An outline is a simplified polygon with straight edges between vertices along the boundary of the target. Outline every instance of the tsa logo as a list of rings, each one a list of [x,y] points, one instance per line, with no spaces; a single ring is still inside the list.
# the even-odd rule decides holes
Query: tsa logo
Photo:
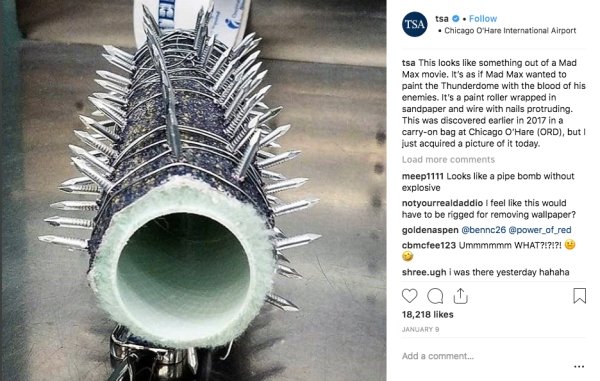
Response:
[[[427,26],[427,21],[426,17],[422,14],[418,12],[411,12],[406,15],[402,21],[402,25],[404,32],[408,35],[412,37],[418,37],[425,33]]]

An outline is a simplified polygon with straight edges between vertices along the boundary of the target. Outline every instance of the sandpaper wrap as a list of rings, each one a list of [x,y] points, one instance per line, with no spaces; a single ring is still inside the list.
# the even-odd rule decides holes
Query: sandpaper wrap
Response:
[[[275,226],[275,217],[308,208],[319,200],[310,199],[284,203],[274,194],[304,185],[306,178],[288,179],[270,168],[296,157],[300,151],[272,152],[280,145],[275,141],[289,130],[289,125],[273,128],[269,126],[282,108],[268,108],[263,100],[270,86],[260,87],[267,71],[261,71],[256,48],[260,40],[251,34],[231,48],[207,33],[212,11],[200,11],[195,29],[162,32],[146,9],[144,20],[147,41],[134,55],[107,45],[105,58],[125,73],[97,72],[103,78],[96,81],[108,91],[89,98],[96,107],[95,118],[80,116],[87,130],[74,132],[87,148],[71,145],[74,165],[83,176],[65,181],[60,188],[68,193],[90,195],[96,199],[57,202],[52,207],[62,210],[96,213],[93,219],[55,216],[45,220],[56,227],[92,229],[90,239],[49,236],[39,237],[43,241],[89,251],[90,257],[89,281],[102,306],[116,322],[127,327],[135,335],[154,344],[178,348],[220,346],[232,341],[244,331],[258,313],[265,301],[283,310],[297,310],[292,302],[271,293],[274,274],[300,278],[281,251],[309,243],[320,236],[311,233],[288,237]]]

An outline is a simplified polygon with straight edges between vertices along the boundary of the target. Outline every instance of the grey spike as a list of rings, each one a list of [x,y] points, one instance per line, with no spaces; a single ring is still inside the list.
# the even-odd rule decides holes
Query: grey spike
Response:
[[[101,55],[110,62],[119,67],[122,68],[127,71],[133,71],[135,68],[133,61],[126,59],[122,58],[122,57],[104,53],[104,54]]]
[[[256,152],[258,151],[260,140],[260,131],[255,131],[248,144],[240,163],[236,169],[235,177],[241,181],[243,181],[250,166],[255,160]]]
[[[207,13],[210,19],[214,10],[214,0],[209,0],[209,4],[207,8]],[[207,26],[209,21],[210,20],[206,20]]]
[[[176,111],[175,107],[176,99],[167,73],[162,76],[164,94],[166,106],[166,127],[168,143],[176,159],[179,160],[181,153],[181,141],[179,127],[176,115]]]
[[[275,255],[275,260],[279,262],[290,263],[289,259],[286,257],[281,253],[277,251]]]
[[[256,126],[257,118],[253,118],[248,124],[245,129],[245,133],[241,134],[237,134],[234,138],[231,143],[234,147],[233,152],[239,151],[243,146],[250,138],[254,133]]]
[[[87,184],[67,185],[68,186],[60,185],[58,190],[68,193],[75,194],[94,195],[98,195],[102,192],[98,185],[92,182],[91,184]]]
[[[293,179],[285,180],[270,184],[264,186],[263,189],[267,194],[271,194],[283,191],[300,187],[308,181],[308,178],[295,178]]]
[[[276,155],[270,152],[263,150],[259,150],[257,153],[257,158],[263,160],[263,159],[272,158],[276,156]]]
[[[96,149],[89,151],[90,153],[91,154],[103,160],[107,161],[108,159],[102,152]]]
[[[262,124],[267,122],[271,119],[275,117],[280,113],[283,108],[282,106],[275,108],[268,111],[262,114],[259,119],[259,124]]]
[[[265,301],[270,304],[284,311],[289,312],[294,312],[299,311],[299,308],[294,304],[290,301],[280,296],[273,294],[268,294]]]
[[[100,117],[104,117],[105,115],[102,111],[98,110],[94,110],[91,114],[93,116]]]
[[[98,185],[104,190],[107,191],[111,189],[114,184],[93,169],[84,161],[78,158],[71,158],[76,167],[80,172],[89,177]]]
[[[261,144],[261,148],[266,146],[273,142],[287,133],[291,127],[292,126],[288,124],[288,125],[281,126],[277,128],[271,132],[261,139],[260,146]]]
[[[94,105],[95,106],[105,114],[107,109],[111,111],[115,114],[123,118],[125,117],[125,113],[121,107],[114,104],[103,99],[89,96],[88,98]]]
[[[124,97],[127,93],[127,89],[112,82],[106,80],[96,79],[95,80],[96,84],[97,83],[108,91],[116,93]]]
[[[116,126],[115,122],[111,120],[108,119],[106,120],[97,121],[97,123],[106,128],[111,128],[109,127],[115,128]]]
[[[229,78],[231,72],[237,63],[239,59],[239,57],[230,61],[230,62],[224,70],[219,76],[213,87],[213,91],[218,92],[221,87],[225,81]]]
[[[262,62],[258,62],[256,63],[249,68],[251,69],[246,70],[242,76],[242,79],[245,80],[248,78],[252,77],[258,73],[258,71],[261,67],[263,63]]]
[[[122,50],[114,46],[110,45],[103,45],[103,47],[107,53],[108,53],[114,56],[117,56],[128,62],[132,63],[134,59],[134,55],[133,55]]]
[[[74,145],[69,145],[69,147],[74,154],[78,157],[83,159],[97,167],[102,170],[106,173],[109,174],[113,172],[114,168],[111,167],[103,162],[98,158],[90,154],[89,152],[82,148]]]
[[[110,102],[114,104],[118,107],[123,107],[127,105],[127,100],[124,98],[120,96],[113,93],[114,94],[100,93],[93,93],[93,96],[99,99]]]
[[[104,141],[109,140],[103,135],[95,132],[91,132],[93,133],[90,133],[90,136],[101,141]],[[111,142],[112,144],[112,141]]]
[[[101,77],[109,81],[111,81],[117,84],[117,85],[126,86],[126,87],[131,85],[131,80],[127,78],[108,71],[103,70],[99,70],[95,72]]]
[[[120,58],[107,54],[102,54],[102,55],[107,61],[115,66],[131,75],[135,68],[133,65],[129,64],[125,61],[124,61]]]
[[[179,126],[176,118],[174,101],[169,101],[169,104],[167,108],[166,128],[167,132],[167,137],[168,143],[176,159],[179,160],[181,153],[182,146],[180,136]]]
[[[114,133],[109,130],[99,122],[98,122],[91,118],[81,115],[80,114],[80,119],[86,127],[91,129],[103,135],[110,140],[116,143],[121,141],[120,136]]]
[[[233,48],[232,53],[232,57],[237,57],[242,50],[252,42],[256,33],[253,32],[245,36],[243,40]]]
[[[161,31],[154,17],[150,11],[147,6],[143,5],[143,19],[144,23],[148,26],[157,37],[161,35]]]
[[[239,54],[240,57],[243,57],[258,46],[262,40],[262,38],[257,38],[250,42]]]
[[[146,31],[147,41],[149,53],[152,57],[156,68],[159,73],[164,73],[166,70],[166,62],[157,36],[156,36],[147,28],[144,30]]]
[[[257,116],[261,116],[267,109],[268,111],[268,106],[266,109],[258,107],[259,104],[263,104],[264,106],[264,102],[258,102],[255,107],[251,112],[251,114]],[[267,132],[271,132],[272,130],[273,129],[269,127],[269,128]],[[262,128],[267,125],[263,123],[261,126],[261,128]]]
[[[286,265],[282,264],[277,264],[277,268],[276,270],[278,274],[288,278],[302,279],[303,278],[301,274],[299,273],[294,269]]]
[[[195,34],[193,48],[198,56],[201,52],[200,50],[204,44],[205,39],[208,33],[207,29],[204,25],[208,15],[204,11],[204,9],[201,5],[199,12],[197,16],[195,28]]]
[[[118,152],[112,148],[92,137],[91,135],[84,131],[75,130],[74,132],[77,137],[83,142],[91,147],[96,149],[100,151],[105,155],[110,158],[115,158],[118,156]]]
[[[95,211],[99,209],[97,202],[93,201],[62,201],[55,203],[51,204],[50,207],[55,209],[67,211]]]
[[[194,50],[196,53],[197,57],[201,58],[205,45],[208,35],[208,27],[214,8],[214,4],[211,0],[205,13],[201,7],[197,20],[196,27],[196,37],[194,40]]]
[[[282,200],[277,197],[273,195],[267,194],[266,197],[270,205],[278,205],[283,204]]]
[[[267,93],[271,86],[266,86],[249,99],[248,99],[244,105],[227,128],[225,132],[235,135],[240,128],[254,106],[256,102],[264,98],[265,94]],[[254,124],[258,124],[259,118],[256,118],[256,121],[253,121]]]
[[[212,35],[204,47],[200,61],[201,66],[207,67],[206,66],[209,61],[210,56],[211,58],[212,53],[215,43],[215,35]]]
[[[248,93],[252,93],[262,82],[268,72],[268,70],[264,70],[264,71],[260,73],[253,79],[248,88]],[[261,101],[255,103],[254,108],[256,104],[261,103]]]
[[[257,102],[256,108],[266,110],[270,109],[269,108],[265,103],[261,102],[259,102],[258,104]]]
[[[236,144],[232,151],[235,152],[239,151],[243,146],[247,143],[251,136],[253,136],[255,131],[255,128],[251,128],[246,130],[243,134],[239,134],[235,136],[234,141],[233,139],[232,144]]]
[[[195,375],[198,373],[199,365],[198,356],[196,350],[196,348],[192,347],[191,347],[187,349],[187,361],[188,367],[189,367],[192,374]]]
[[[272,158],[276,156],[276,155],[267,151],[261,150],[257,152],[257,157],[261,159]]]
[[[281,148],[281,145],[279,143],[275,142],[272,142],[270,143],[265,147],[270,148]]]
[[[176,116],[175,104],[176,100],[167,69],[167,65],[161,48],[155,36],[146,29],[148,41],[148,46],[154,59],[155,66],[160,75],[161,81],[162,94],[166,113],[166,132],[168,144],[176,159],[179,160],[181,153],[181,142],[178,122]]]
[[[246,91],[250,84],[252,79],[248,78],[245,82],[242,83],[236,91],[237,92],[232,101],[227,108],[226,112],[224,113],[224,117],[226,120],[230,120],[230,118],[234,112],[239,106],[246,95]],[[228,128],[232,126],[230,125]],[[227,128],[225,131],[227,132]]]
[[[284,250],[305,245],[308,244],[321,237],[321,235],[309,233],[300,235],[281,239],[275,241],[274,244],[276,250]]]
[[[38,239],[43,242],[48,243],[55,244],[68,247],[71,249],[86,250],[88,247],[88,242],[89,241],[75,238],[64,237],[49,235],[39,236]]]
[[[258,167],[261,169],[265,169],[282,163],[293,159],[297,157],[301,152],[300,150],[293,150],[295,151],[290,151],[282,153],[270,158],[265,159],[257,163]]]
[[[65,228],[86,229],[93,229],[94,224],[92,220],[87,219],[73,218],[56,216],[52,216],[43,220],[52,226]]]
[[[262,177],[266,179],[279,180],[286,180],[287,178],[283,175],[279,173],[274,172],[267,170],[261,170],[260,173]]]
[[[243,74],[238,73],[233,75],[235,79],[231,83],[228,89],[224,92],[222,97],[220,99],[223,106],[229,104],[231,99],[235,99],[243,95],[242,88],[249,86],[252,81],[252,78],[256,73],[262,64],[262,61],[251,67],[248,71]]]
[[[242,73],[243,72],[249,67],[253,64],[258,57],[260,53],[260,51],[256,51],[245,59],[238,67],[234,72],[234,75],[238,73]]]
[[[234,75],[235,80],[231,81],[230,85],[228,87],[224,92],[222,97],[220,99],[223,105],[229,104],[229,99],[234,95],[232,94],[237,94],[237,91],[242,84],[246,82],[249,78],[253,77],[262,65],[262,62],[259,62],[254,65],[248,70],[242,74],[239,73]]]
[[[87,185],[94,182],[87,176],[83,176],[83,177],[72,178],[72,179],[67,180],[60,184],[62,186],[81,185]]]
[[[231,53],[231,48],[227,48],[221,55],[217,60],[214,65],[209,74],[210,75],[214,77],[215,76],[219,73],[219,71]]]
[[[243,81],[240,79],[241,75],[238,75],[233,77],[231,80],[227,81],[222,93],[219,98],[219,102],[222,106],[226,106],[230,98],[231,94],[235,94],[237,89]]]
[[[89,97],[88,99],[105,115],[115,122],[119,127],[123,127],[125,124],[124,114],[123,111],[107,102],[97,98]]]
[[[238,123],[241,123],[245,119],[256,104],[258,102],[262,100],[271,87],[271,85],[267,85],[261,89],[255,94],[247,100],[243,107],[235,118],[234,120]],[[252,88],[247,91],[252,92]],[[257,123],[258,125],[258,120]]]
[[[271,208],[275,216],[279,216],[303,210],[311,207],[320,201],[314,197],[313,199],[302,200],[289,203],[288,204],[278,205]]]
[[[279,228],[276,226],[275,226],[271,229],[272,231],[272,236],[278,238],[287,238],[287,237],[283,231]]]

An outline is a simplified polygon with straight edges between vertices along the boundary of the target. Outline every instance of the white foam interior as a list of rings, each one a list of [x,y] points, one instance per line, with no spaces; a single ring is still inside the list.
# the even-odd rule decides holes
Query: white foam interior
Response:
[[[174,336],[205,334],[225,329],[232,316],[239,314],[247,294],[250,280],[250,272],[246,253],[236,237],[220,223],[207,217],[185,213],[178,213],[157,218],[147,223],[134,233],[121,253],[117,269],[117,285],[122,300],[132,315],[137,316],[138,322],[149,330],[159,331],[168,319],[171,323]]]
[[[195,347],[214,347],[226,344],[241,334],[258,313],[272,284],[275,262],[268,229],[264,220],[250,204],[243,203],[197,180],[175,176],[114,215],[98,249],[97,255],[89,274],[90,283],[102,306],[115,321],[126,326],[135,334],[153,343],[178,348]]]

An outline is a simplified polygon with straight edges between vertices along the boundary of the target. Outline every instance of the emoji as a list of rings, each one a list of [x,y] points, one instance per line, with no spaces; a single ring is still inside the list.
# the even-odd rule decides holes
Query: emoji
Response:
[[[413,253],[410,251],[404,251],[402,255],[403,260],[408,262],[411,261],[413,258]]]
[[[576,244],[574,240],[572,239],[567,239],[565,242],[565,248],[569,250],[571,250],[575,248]]]

